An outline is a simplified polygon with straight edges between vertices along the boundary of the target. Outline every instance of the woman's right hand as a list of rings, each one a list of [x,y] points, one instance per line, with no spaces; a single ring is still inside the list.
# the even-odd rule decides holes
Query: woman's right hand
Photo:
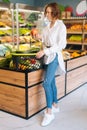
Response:
[[[42,50],[38,52],[37,51],[36,58],[38,58],[39,59],[44,56],[44,51]]]
[[[36,39],[39,41],[43,40],[42,39],[42,38],[40,34],[36,34],[35,36],[35,40]]]

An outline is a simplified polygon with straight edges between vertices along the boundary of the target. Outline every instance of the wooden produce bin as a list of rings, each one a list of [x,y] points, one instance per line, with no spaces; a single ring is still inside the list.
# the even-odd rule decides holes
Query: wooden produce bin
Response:
[[[35,70],[37,71],[27,72],[14,71],[10,70],[0,69],[0,110],[7,112],[20,117],[27,119],[29,118],[40,111],[46,107],[46,105],[45,94],[42,86],[43,76],[43,69]],[[63,76],[56,76],[56,79],[58,91],[58,98],[60,98],[64,96],[65,92],[65,75],[61,75]]]
[[[68,60],[66,63],[67,65],[66,64],[67,68],[66,81],[66,94],[67,94],[72,91],[79,87],[87,82],[87,55],[84,56],[75,58],[75,59]]]
[[[38,86],[37,90],[38,88],[37,96],[39,92],[40,94],[40,85],[36,85],[37,84],[39,84],[42,80],[42,76],[43,70],[40,69],[40,70],[35,71],[28,73],[14,71],[2,69],[0,69],[0,110],[6,111],[6,112],[14,114],[27,119],[28,117],[29,119],[29,106],[32,104],[28,101],[30,101],[30,95],[32,99],[32,92],[31,87],[35,85],[35,88],[37,86]],[[33,113],[37,112],[37,110],[36,106],[34,104],[35,109],[32,114],[35,114]],[[39,109],[40,110],[42,109],[42,105]],[[37,99],[35,99],[36,101],[37,103]],[[34,90],[35,92],[37,91],[35,90]],[[42,95],[41,98],[43,98]],[[33,104],[35,102],[34,100]],[[42,103],[43,104],[44,100]],[[32,100],[31,101],[32,103]]]
[[[31,72],[15,70],[1,69],[0,70],[0,110],[7,112],[12,114],[23,118],[28,119],[37,113],[42,110],[46,107],[46,101],[45,96],[44,89],[42,86],[43,78],[44,74],[44,70],[42,69],[35,70]],[[60,76],[56,75],[56,80],[58,92],[58,99],[60,99],[64,97],[71,92],[82,85],[86,83],[87,83],[87,55],[83,56],[71,59],[65,61],[66,70],[66,74]]]

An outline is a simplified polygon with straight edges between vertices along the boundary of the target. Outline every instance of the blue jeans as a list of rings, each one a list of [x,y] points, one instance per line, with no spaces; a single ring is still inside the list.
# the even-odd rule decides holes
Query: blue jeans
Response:
[[[58,66],[58,60],[57,56],[58,58],[57,54],[55,58],[50,64],[46,65],[45,71],[45,75],[43,85],[45,91],[46,99],[47,106],[48,108],[52,108],[52,104],[55,103],[57,103],[57,90],[55,80],[55,73]]]

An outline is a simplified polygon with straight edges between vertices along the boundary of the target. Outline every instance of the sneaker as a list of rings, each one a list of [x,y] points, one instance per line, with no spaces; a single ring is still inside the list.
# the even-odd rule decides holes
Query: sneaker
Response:
[[[53,119],[54,121],[55,116],[54,118],[54,114],[51,114],[45,113],[43,120],[41,124],[41,126],[45,126],[49,125],[52,121]]]
[[[52,111],[53,113],[57,113],[61,111],[60,110],[59,107],[55,108],[57,107],[52,106]]]

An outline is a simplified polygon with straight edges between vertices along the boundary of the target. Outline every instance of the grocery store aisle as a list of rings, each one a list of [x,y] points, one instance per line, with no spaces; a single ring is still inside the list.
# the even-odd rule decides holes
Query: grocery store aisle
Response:
[[[42,118],[43,112],[43,111],[38,114],[27,120],[14,116],[10,114],[8,114],[4,112],[0,111],[0,130],[37,130],[35,129],[42,130],[40,129],[49,130],[47,129],[52,130],[87,130],[87,84],[85,84],[85,85],[81,87],[75,91],[68,95],[64,98],[59,101],[60,111],[60,113],[58,113],[55,115],[55,119],[49,126],[45,127],[41,127],[40,124]]]

